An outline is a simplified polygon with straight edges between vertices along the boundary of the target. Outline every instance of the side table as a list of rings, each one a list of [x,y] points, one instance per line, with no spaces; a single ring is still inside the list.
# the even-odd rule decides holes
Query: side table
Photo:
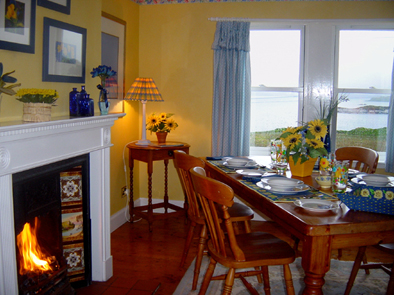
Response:
[[[190,145],[180,142],[169,142],[159,145],[158,142],[152,142],[152,144],[147,146],[142,146],[131,143],[127,145],[129,152],[130,184],[130,194],[129,211],[131,220],[133,221],[135,216],[148,220],[149,226],[149,230],[152,231],[152,223],[154,220],[166,218],[176,215],[180,216],[184,214],[184,209],[168,202],[168,164],[170,159],[173,159],[174,155],[173,150],[181,150],[189,154],[189,149]],[[133,176],[134,160],[141,161],[147,163],[148,181],[148,205],[142,206],[134,206],[133,183]],[[152,204],[152,183],[153,161],[161,161],[164,160],[164,179],[165,183],[164,192],[164,202]],[[161,214],[157,213],[153,213],[153,210],[159,208],[165,208],[165,213]],[[173,210],[176,212],[168,212],[168,208]]]

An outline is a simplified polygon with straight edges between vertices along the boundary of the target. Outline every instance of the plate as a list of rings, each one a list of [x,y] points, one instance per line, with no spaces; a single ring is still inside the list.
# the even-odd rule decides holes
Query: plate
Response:
[[[256,162],[252,162],[251,164],[251,162],[247,163],[249,165],[242,165],[244,166],[236,165],[231,165],[226,162],[225,162],[222,164],[228,168],[233,169],[245,169],[256,168],[258,164]]]
[[[355,177],[351,179],[352,182],[358,184],[367,185],[365,181],[363,180],[362,179],[362,178],[358,176],[359,177]],[[394,187],[394,182],[392,182],[388,183],[388,184],[384,186],[369,185],[367,186],[378,187]]]
[[[333,210],[335,210],[339,208],[339,204],[330,201],[322,200],[314,200],[302,199],[304,200],[298,200],[294,201],[295,205],[304,209],[308,211],[317,212],[327,212]]]
[[[248,176],[261,176],[265,173],[264,171],[260,171],[255,169],[239,169],[241,170],[236,170],[236,173],[241,175]]]
[[[279,189],[280,190],[284,191],[293,190],[295,187],[300,186],[304,184],[303,181],[302,181],[295,179],[283,177],[279,177],[275,178],[265,179],[264,182],[266,182],[272,189],[277,190]]]
[[[291,195],[297,193],[305,192],[309,190],[310,190],[310,188],[309,186],[304,184],[298,187],[296,187],[290,190],[280,190],[272,189],[269,185],[262,181],[256,183],[257,186],[264,189],[276,194],[289,195]]]

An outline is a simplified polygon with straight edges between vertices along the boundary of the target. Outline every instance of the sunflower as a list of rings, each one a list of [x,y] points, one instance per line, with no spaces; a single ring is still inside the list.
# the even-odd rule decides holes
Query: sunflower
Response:
[[[295,133],[296,134],[292,134],[287,137],[283,139],[283,142],[286,147],[287,148],[291,150],[301,142],[301,134]]]
[[[324,148],[324,144],[321,140],[317,139],[306,139],[306,142],[307,144],[315,149],[320,148]]]
[[[322,159],[321,157],[320,164],[321,168],[327,168],[329,167],[329,163],[328,159],[323,157]]]
[[[374,198],[379,199],[381,199],[383,197],[383,193],[382,190],[376,190],[374,194]]]
[[[393,200],[394,198],[394,193],[391,191],[386,191],[385,198],[388,200]]]
[[[175,121],[174,119],[170,118],[169,120],[168,118],[165,124],[165,126],[168,130],[172,131],[170,130],[175,130],[178,125]]]
[[[360,193],[361,196],[364,197],[369,197],[370,194],[368,189],[362,189]]]
[[[167,114],[165,113],[161,113],[159,116],[160,120],[163,121],[167,119]]]
[[[153,114],[149,116],[147,122],[148,120],[148,125],[154,127],[152,126],[157,126],[160,122],[159,118],[155,115]]]
[[[309,131],[316,137],[324,137],[327,133],[327,128],[323,121],[318,119],[308,123]]]

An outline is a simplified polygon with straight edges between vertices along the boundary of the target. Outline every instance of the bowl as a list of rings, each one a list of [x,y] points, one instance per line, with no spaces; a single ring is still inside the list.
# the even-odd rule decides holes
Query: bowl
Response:
[[[384,175],[372,174],[370,175],[364,175],[362,176],[362,180],[365,181],[366,184],[372,186],[376,186],[385,187],[390,181],[388,177]]]
[[[331,176],[319,176],[315,178],[316,182],[320,185],[321,188],[331,188]]]
[[[271,178],[266,180],[266,182],[272,189],[279,190],[284,190],[288,191],[292,190],[298,186],[299,186],[303,185],[303,181],[302,181],[295,179],[288,178],[282,177],[274,177],[276,178]]]

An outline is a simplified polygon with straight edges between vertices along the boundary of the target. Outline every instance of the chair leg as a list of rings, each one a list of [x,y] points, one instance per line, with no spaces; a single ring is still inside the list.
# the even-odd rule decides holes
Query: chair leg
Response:
[[[363,259],[364,260],[362,260],[364,265],[368,264],[367,258],[366,254],[364,254]],[[368,268],[365,268],[365,272],[368,276],[370,273],[370,272]]]
[[[342,256],[342,249],[338,249],[338,260],[340,260]]]
[[[285,282],[287,293],[287,295],[295,295],[295,292],[293,284],[292,276],[289,265],[283,265],[284,274]]]
[[[252,232],[251,228],[251,224],[250,220],[246,220],[244,221],[245,227],[245,231],[246,233],[250,233]]]
[[[208,234],[206,225],[203,225],[201,229],[199,243],[198,248],[195,265],[194,272],[193,282],[192,286],[192,290],[196,290],[198,281],[198,277],[199,277],[202,260],[206,246],[206,242],[208,238]]]
[[[179,267],[181,268],[184,266],[190,247],[192,239],[194,234],[194,230],[196,226],[196,224],[195,222],[191,222],[189,226],[189,228],[185,243],[183,252],[181,260],[180,265]]]
[[[256,275],[258,282],[258,283],[262,283],[262,281],[261,274],[257,274],[259,275]],[[262,269],[259,267],[255,267],[256,272],[257,271],[260,271]]]
[[[363,247],[359,247],[359,248],[353,267],[348,281],[344,295],[349,295],[353,285],[362,261],[364,255],[366,250],[366,246],[361,246]]]
[[[234,268],[230,268],[228,273],[227,274],[224,287],[223,290],[222,295],[231,295],[232,289],[234,283],[235,275],[235,270]]]
[[[387,289],[386,295],[390,295],[394,294],[394,271],[393,267],[394,269],[394,265],[393,263],[392,267],[389,281]]]
[[[206,292],[212,277],[217,263],[214,259],[210,258],[210,263],[208,267],[202,283],[199,295],[205,295]]]
[[[261,266],[262,272],[263,270],[262,277],[263,275],[264,289],[265,295],[270,295],[270,284],[269,277],[268,266]]]

